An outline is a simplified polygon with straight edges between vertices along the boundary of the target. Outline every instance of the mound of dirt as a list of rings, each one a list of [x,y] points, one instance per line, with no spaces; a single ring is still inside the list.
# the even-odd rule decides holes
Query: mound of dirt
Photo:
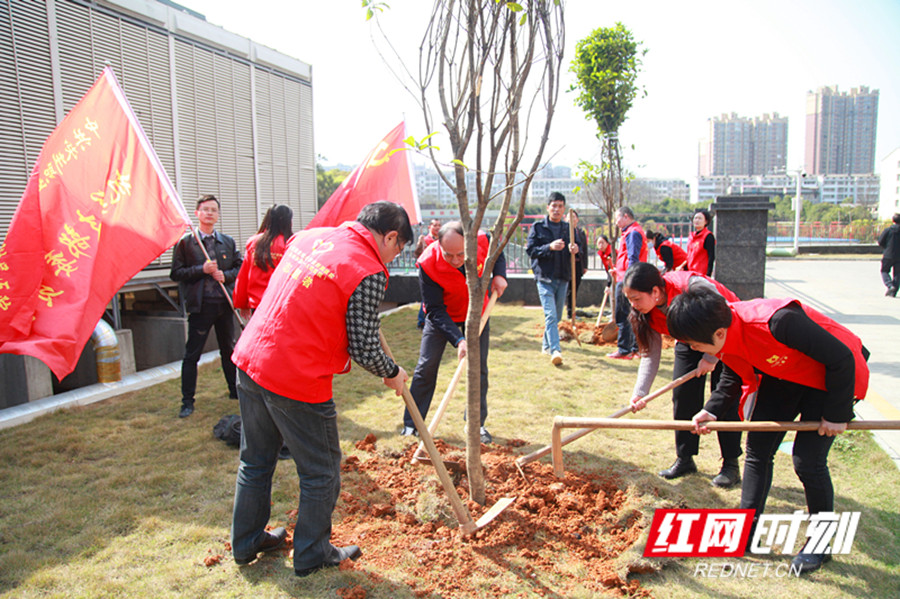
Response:
[[[633,596],[650,596],[637,581],[624,580],[617,571],[615,560],[641,536],[640,515],[622,509],[626,494],[616,486],[615,477],[568,471],[564,479],[556,479],[549,464],[531,463],[520,472],[511,447],[524,446],[524,441],[510,440],[507,446],[481,446],[487,492],[486,508],[468,499],[464,449],[435,440],[445,460],[457,460],[461,467],[451,474],[459,494],[476,520],[501,497],[515,497],[515,502],[488,525],[467,539],[462,538],[443,490],[429,465],[411,464],[415,444],[402,453],[382,454],[377,449],[377,439],[371,434],[356,444],[361,454],[348,456],[342,465],[343,485],[335,516],[332,542],[337,545],[359,544],[365,553],[358,562],[345,561],[340,568],[365,572],[374,585],[384,584],[384,571],[403,578],[403,582],[418,596],[438,595],[452,597],[507,596],[527,589],[544,596],[570,596],[577,588]],[[346,596],[365,597],[365,586],[341,590]],[[297,512],[290,510],[289,534]],[[490,583],[492,576],[504,582]]]

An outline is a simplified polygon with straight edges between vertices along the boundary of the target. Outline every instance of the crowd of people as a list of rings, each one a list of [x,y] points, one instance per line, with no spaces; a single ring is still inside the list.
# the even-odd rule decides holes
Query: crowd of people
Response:
[[[494,441],[484,424],[488,415],[489,318],[478,333],[465,330],[469,300],[464,228],[459,221],[433,221],[416,242],[406,210],[385,200],[364,206],[356,221],[293,233],[290,207],[270,207],[256,235],[247,240],[244,261],[232,238],[215,230],[221,205],[212,195],[199,198],[195,213],[200,227],[175,245],[171,277],[178,282],[188,315],[188,331],[182,368],[181,419],[193,413],[198,360],[211,329],[215,328],[229,396],[238,399],[243,423],[232,523],[232,549],[236,563],[246,564],[285,543],[285,529],[266,530],[270,515],[272,476],[283,443],[296,463],[301,492],[293,539],[295,572],[299,577],[362,555],[360,547],[331,545],[331,516],[340,491],[340,452],[332,379],[356,362],[399,395],[409,379],[411,396],[423,418],[430,409],[441,359],[449,342],[461,362],[469,352],[468,341],[477,335],[480,358],[480,439],[485,445]],[[675,461],[658,475],[669,481],[698,471],[694,459],[709,420],[813,420],[821,423],[817,431],[798,433],[793,450],[795,472],[804,487],[809,514],[832,511],[835,497],[826,460],[835,435],[842,433],[853,416],[853,402],[866,396],[868,351],[853,333],[817,311],[793,299],[743,301],[714,277],[716,240],[709,228],[712,216],[705,210],[696,210],[685,249],[659,231],[646,231],[626,205],[613,215],[621,236],[614,245],[601,234],[595,246],[615,294],[616,350],[606,357],[620,360],[641,359],[631,399],[632,411],[640,411],[660,368],[663,334],[675,338],[673,380],[694,373],[672,391],[673,418],[693,422],[693,430],[675,433]],[[543,311],[542,351],[556,367],[563,363],[558,326],[567,300],[587,270],[590,241],[562,193],[549,195],[546,215],[531,226],[525,245]],[[387,287],[389,264],[414,240],[421,304],[418,322],[421,333],[419,357],[411,379],[380,345],[378,311]],[[722,467],[710,483],[726,489],[741,484],[741,507],[762,515],[772,481],[773,456],[785,433],[748,433],[741,477],[741,432],[718,432]],[[501,296],[507,288],[506,258],[499,252],[488,273],[490,237],[479,230],[475,266],[486,294]],[[894,225],[878,240],[885,248],[882,271],[888,295],[896,295],[900,215],[894,215]],[[794,568],[804,573],[819,568],[831,556],[804,550],[794,558]],[[399,434],[412,437],[418,433],[407,410]],[[233,308],[248,321],[236,345]],[[651,242],[662,269],[647,262]],[[711,396],[704,401],[707,374],[710,379]]]

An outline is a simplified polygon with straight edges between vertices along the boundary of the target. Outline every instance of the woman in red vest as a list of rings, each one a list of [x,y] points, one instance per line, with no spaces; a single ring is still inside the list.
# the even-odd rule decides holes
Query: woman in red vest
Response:
[[[700,435],[710,432],[702,423],[718,419],[728,406],[740,400],[740,412],[743,419],[792,421],[799,415],[802,421],[819,421],[818,431],[797,431],[792,450],[794,469],[804,488],[809,515],[834,510],[834,492],[827,464],[827,457],[835,436],[843,432],[852,418],[854,400],[865,398],[868,384],[867,350],[856,335],[835,321],[792,299],[760,299],[729,304],[721,296],[702,289],[691,289],[680,295],[670,306],[666,322],[672,335],[697,350],[718,356],[725,366],[718,385],[704,408],[693,417],[694,431]],[[773,457],[784,437],[785,432],[749,432],[740,508],[756,510],[755,523],[764,510],[772,479]],[[805,547],[792,561],[792,568],[801,572],[814,571],[831,558],[831,554],[807,552]]]
[[[690,272],[669,272],[662,276],[656,267],[647,263],[637,263],[627,270],[624,282],[624,294],[632,306],[629,318],[637,340],[641,360],[631,402],[635,413],[646,405],[642,398],[647,395],[658,371],[661,356],[662,336],[670,334],[666,325],[666,312],[671,301],[690,287],[705,287],[731,301],[738,301],[738,297],[723,285],[705,276]],[[674,380],[699,367],[701,375],[684,383],[673,390],[673,414],[675,420],[689,420],[703,407],[706,373],[711,372],[712,388],[716,386],[722,368],[715,355],[705,355],[680,342],[675,345]],[[712,480],[712,485],[728,489],[740,482],[740,471],[738,459],[741,454],[740,432],[718,432],[718,438],[722,460],[721,470]],[[698,471],[693,458],[699,451],[699,437],[688,431],[675,431],[676,461],[667,469],[658,473],[664,478],[673,479]],[[736,404],[722,419],[738,421]]]
[[[690,235],[687,247],[687,262],[686,267],[679,267],[701,274],[712,276],[715,259],[715,250],[716,240],[708,227],[711,221],[710,212],[704,209],[699,209],[693,215],[692,222],[694,230]]]
[[[273,271],[282,259],[288,239],[293,235],[292,226],[293,213],[291,207],[284,205],[275,205],[267,210],[257,234],[251,237],[246,244],[246,259],[243,263],[237,277],[233,297],[234,307],[240,310],[243,317],[247,320],[259,304]]]
[[[666,272],[676,270],[683,270],[687,262],[687,253],[681,246],[675,243],[660,232],[649,231],[646,234],[647,239],[653,243],[656,254],[664,263]]]

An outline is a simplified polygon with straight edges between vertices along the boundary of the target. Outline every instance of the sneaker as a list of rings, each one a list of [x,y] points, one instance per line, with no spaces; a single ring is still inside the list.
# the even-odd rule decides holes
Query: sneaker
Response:
[[[561,352],[557,350],[552,352],[551,357],[551,363],[556,366],[562,365],[563,360]]]
[[[550,350],[546,348],[542,348],[541,353],[544,355],[549,355],[551,354]]]
[[[885,295],[887,297],[896,297],[897,292],[897,288],[892,285],[889,285],[886,290]]]
[[[616,350],[615,352],[609,353],[606,357],[613,359],[617,359],[630,360],[635,357],[635,352],[623,352],[620,350]]]
[[[416,428],[407,426],[404,426],[399,434],[402,436],[413,436],[418,437],[418,432]]]
[[[493,442],[492,436],[485,427],[482,426],[480,429],[480,440],[482,444],[492,444]]]

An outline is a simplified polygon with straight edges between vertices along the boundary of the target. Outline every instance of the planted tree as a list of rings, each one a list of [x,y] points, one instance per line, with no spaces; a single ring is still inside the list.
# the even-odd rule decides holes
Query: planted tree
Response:
[[[645,51],[623,24],[617,23],[615,27],[597,29],[577,43],[575,55],[569,69],[577,78],[570,90],[579,92],[575,102],[597,126],[597,136],[602,144],[601,165],[581,161],[578,170],[588,192],[587,197],[606,215],[610,240],[615,254],[617,237],[614,233],[613,214],[624,204],[621,153],[618,132],[635,99],[642,91],[636,83]]]
[[[444,183],[454,191],[465,235],[466,270],[469,298],[466,331],[478,331],[487,283],[496,261],[522,221],[530,182],[540,167],[558,97],[560,69],[564,46],[563,3],[559,0],[531,0],[511,3],[497,0],[436,0],[420,46],[418,68],[407,78],[421,108],[429,134],[425,140],[408,142],[429,157]],[[472,499],[484,505],[485,493],[480,447],[480,345],[476,342],[468,344],[467,391],[467,469]],[[489,206],[500,213],[492,228],[488,256],[480,272],[477,262],[477,234]],[[438,145],[446,137],[449,142],[449,155],[441,154]],[[404,67],[396,72],[412,73]]]

